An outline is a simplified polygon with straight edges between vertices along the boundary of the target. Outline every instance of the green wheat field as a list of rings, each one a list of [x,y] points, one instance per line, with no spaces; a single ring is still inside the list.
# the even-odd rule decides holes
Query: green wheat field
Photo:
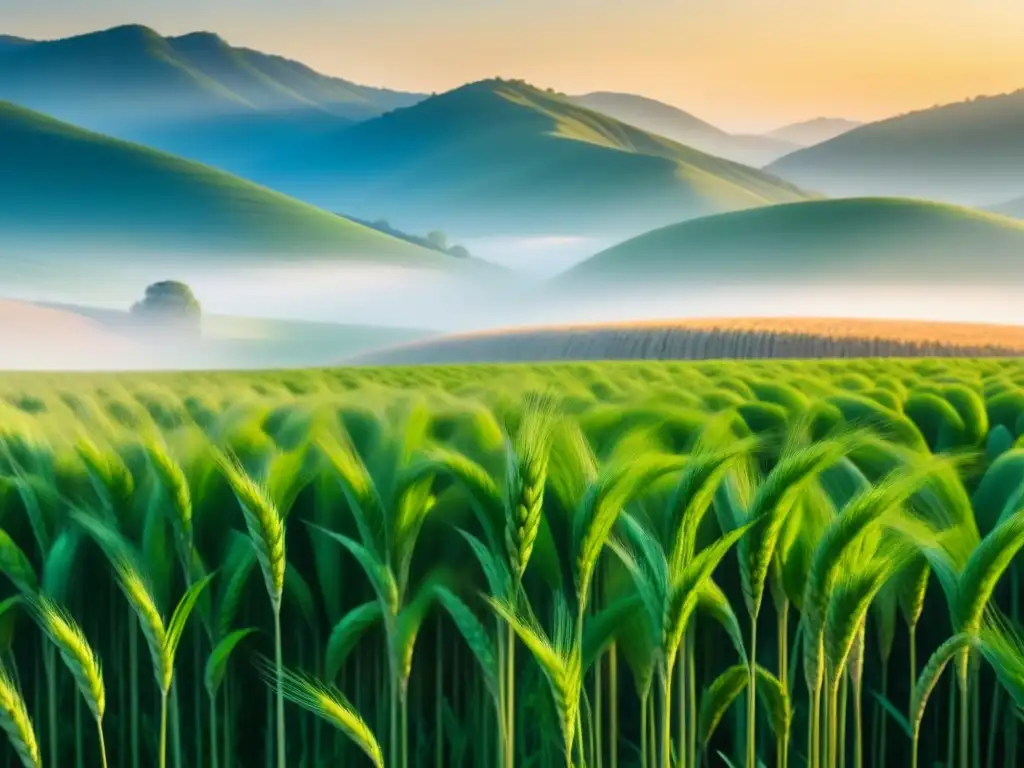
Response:
[[[8,374],[2,377],[0,567],[7,599],[0,603],[0,722],[10,743],[7,763],[29,766],[495,766],[665,768],[672,766],[1015,766],[1024,677],[1017,553],[1024,544],[1024,361],[875,360],[811,362],[629,363],[342,369],[332,371],[118,375]]]

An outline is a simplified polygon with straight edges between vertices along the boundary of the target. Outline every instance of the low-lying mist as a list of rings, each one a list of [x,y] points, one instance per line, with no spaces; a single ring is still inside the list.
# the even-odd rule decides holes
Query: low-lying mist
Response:
[[[514,270],[465,274],[441,270],[295,259],[244,267],[238,259],[215,267],[196,257],[180,261],[164,255],[136,259],[131,264],[84,260],[64,271],[52,265],[44,271],[16,273],[4,289],[7,298],[87,307],[87,312],[75,311],[62,319],[11,309],[0,330],[2,368],[62,370],[236,368],[333,365],[367,349],[403,343],[413,337],[395,332],[381,336],[380,329],[414,329],[428,335],[556,324],[623,323],[702,317],[830,317],[908,319],[1014,324],[1021,321],[1017,289],[1006,285],[832,285],[825,282],[753,284],[748,280],[682,283],[669,290],[644,290],[627,284],[593,295],[565,292],[543,279],[603,245],[578,238],[546,238],[529,242],[499,238],[469,244],[475,255],[500,261]],[[204,316],[277,319],[363,327],[346,328],[345,343],[321,328],[289,327],[288,334],[263,339],[266,327],[215,337],[208,332],[202,339],[140,338],[109,322],[97,308],[125,313],[142,296],[148,283],[168,278],[188,283],[201,303]]]

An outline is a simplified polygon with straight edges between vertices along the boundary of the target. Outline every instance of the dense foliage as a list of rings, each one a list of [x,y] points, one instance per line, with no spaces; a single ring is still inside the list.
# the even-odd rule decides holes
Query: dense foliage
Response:
[[[746,766],[1015,765],[1024,682],[1017,555],[1024,542],[1024,365],[1015,361],[902,361],[678,363],[370,369],[254,374],[12,375],[0,380],[0,569],[9,599],[0,603],[0,719],[8,755],[28,766],[529,766]]]

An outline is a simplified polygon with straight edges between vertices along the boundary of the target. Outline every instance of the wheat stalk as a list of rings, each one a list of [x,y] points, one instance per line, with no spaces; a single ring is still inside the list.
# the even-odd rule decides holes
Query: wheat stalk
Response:
[[[283,519],[268,490],[254,481],[236,459],[229,459],[223,452],[215,451],[215,460],[241,506],[247,529],[263,574],[274,617],[275,658],[278,670],[277,713],[277,768],[285,768],[286,760],[283,678],[280,617],[282,597],[287,566],[285,548],[285,528]]]
[[[0,724],[7,734],[15,751],[25,768],[41,768],[42,764],[34,730],[24,701],[16,685],[3,665],[0,665]]]
[[[374,734],[359,714],[338,690],[309,676],[289,670],[278,671],[269,661],[261,660],[259,666],[262,675],[268,684],[276,686],[288,700],[324,719],[349,736],[377,768],[383,768],[384,764],[381,749]]]
[[[66,610],[45,596],[29,598],[28,603],[37,622],[60,652],[65,665],[71,673],[81,694],[90,710],[97,725],[102,765],[106,767],[107,761],[102,722],[106,706],[105,690],[101,663],[98,655],[90,645],[81,628]]]

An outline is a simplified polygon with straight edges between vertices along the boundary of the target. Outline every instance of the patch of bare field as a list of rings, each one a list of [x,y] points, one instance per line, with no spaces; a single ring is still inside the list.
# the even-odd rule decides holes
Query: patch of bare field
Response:
[[[703,318],[620,323],[523,327],[454,335],[394,347],[351,360],[361,364],[426,364],[512,362],[571,360],[812,358],[893,357],[1010,357],[1024,354],[1024,327],[989,324],[948,323],[924,321],[824,318]]]
[[[40,306],[27,302],[0,299],[0,369],[72,369],[83,370],[116,367],[128,367],[139,360],[143,352],[138,345],[123,337],[109,331],[100,323],[69,311]]]

